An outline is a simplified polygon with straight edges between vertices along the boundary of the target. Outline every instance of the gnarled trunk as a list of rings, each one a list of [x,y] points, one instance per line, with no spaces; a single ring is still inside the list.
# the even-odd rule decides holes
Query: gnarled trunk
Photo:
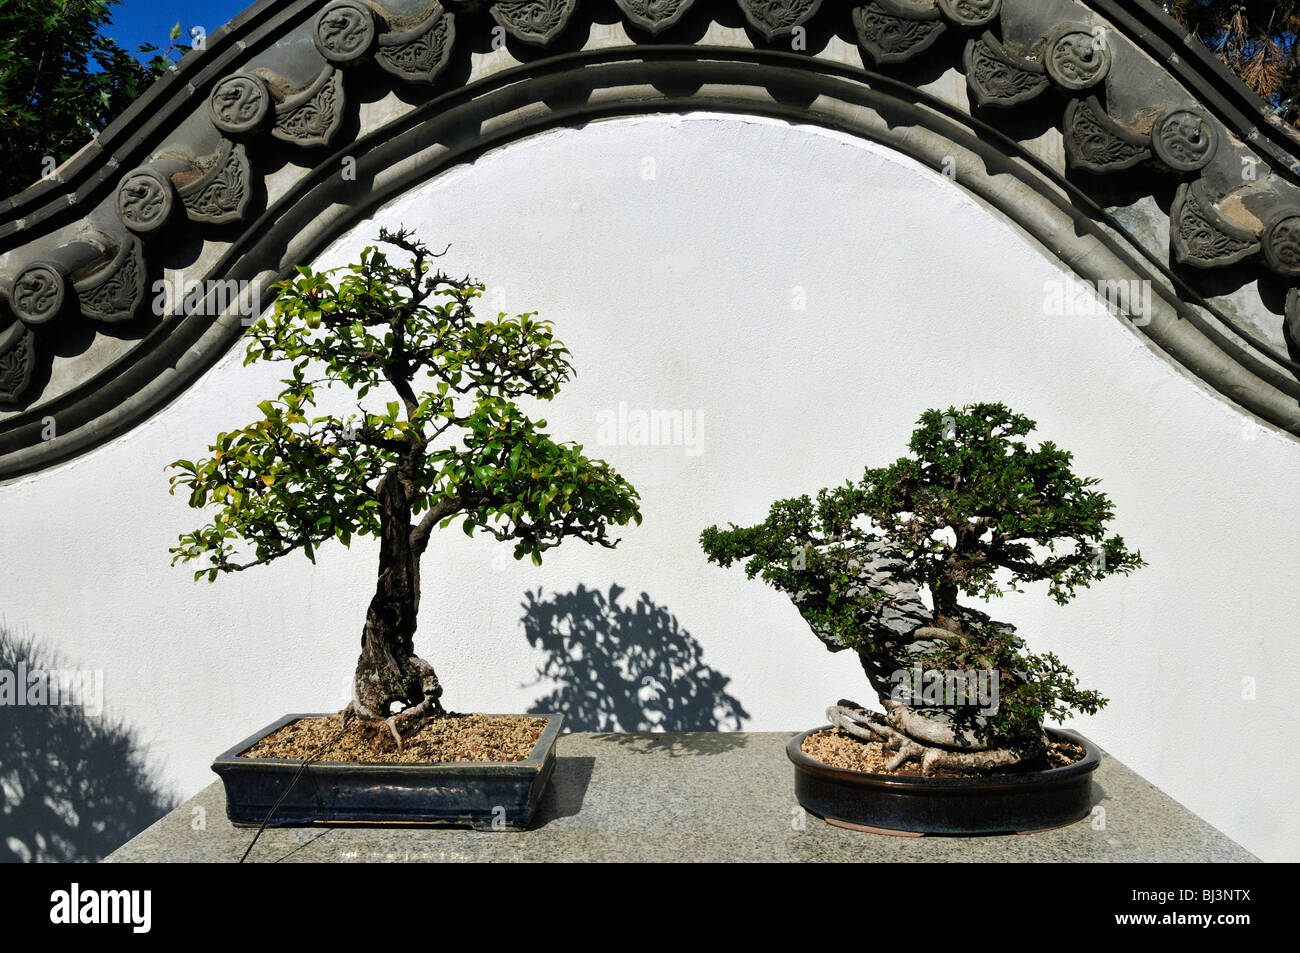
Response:
[[[419,708],[442,711],[438,700],[443,692],[431,665],[415,655],[413,642],[420,599],[419,553],[411,542],[411,478],[398,467],[386,474],[378,486],[382,530],[377,588],[367,612],[362,639],[362,650],[355,669],[352,708],[361,717],[388,719],[394,702],[404,709]]]
[[[941,648],[978,641],[979,634],[991,629],[1014,636],[1014,627],[993,621],[985,614],[957,604],[958,588],[949,581],[940,581],[931,589],[932,605],[927,605],[917,585],[906,578],[906,562],[882,542],[861,543],[854,552],[858,570],[855,588],[865,596],[861,624],[866,638],[850,646],[836,632],[822,628],[814,612],[826,606],[829,592],[802,591],[790,595],[814,631],[833,652],[853,647],[885,713],[871,713],[855,702],[843,700],[826,711],[831,723],[867,741],[879,741],[895,753],[890,770],[910,760],[919,761],[926,774],[940,767],[968,770],[986,770],[1017,763],[1035,754],[1032,744],[1018,751],[977,738],[967,720],[954,717],[954,710],[894,698],[895,674],[910,671],[918,664],[932,670],[931,656]],[[989,670],[989,664],[973,644],[968,668]],[[873,598],[882,593],[889,598],[879,602]],[[1000,688],[1009,692],[1013,686],[1000,684]]]

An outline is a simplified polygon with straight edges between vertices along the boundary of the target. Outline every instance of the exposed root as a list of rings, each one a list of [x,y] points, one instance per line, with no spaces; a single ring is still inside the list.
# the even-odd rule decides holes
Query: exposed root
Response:
[[[982,751],[990,749],[988,743],[980,741],[973,731],[967,730],[957,732],[950,726],[929,719],[902,703],[889,699],[883,699],[881,703],[886,709],[888,722],[900,732],[924,744],[970,751]]]
[[[421,702],[385,719],[388,728],[395,740],[398,753],[403,752],[403,733],[409,733],[412,727],[420,724],[428,717],[445,714],[444,710],[437,695],[426,695]]]
[[[411,653],[400,666],[391,656],[383,665],[368,659],[363,650],[353,681],[353,699],[340,715],[340,727],[346,725],[349,718],[355,716],[368,726],[377,727],[392,738],[399,753],[404,750],[404,737],[410,736],[429,716],[446,714],[440,701],[443,689],[430,663]],[[389,715],[393,705],[406,705],[398,713]]]
[[[351,702],[338,714],[338,726],[341,730],[354,718],[358,719],[363,725],[382,726],[393,739],[398,753],[404,751],[404,737],[416,733],[427,718],[446,714],[437,695],[426,695],[421,702],[388,717],[366,715],[357,710],[355,704]]]
[[[886,765],[886,770],[895,771],[910,761],[918,761],[923,775],[930,775],[939,768],[961,771],[980,771],[1015,765],[1026,759],[1025,755],[1008,748],[972,750],[953,750],[927,740],[931,736],[940,736],[945,729],[951,737],[951,730],[927,721],[914,711],[906,710],[911,717],[907,717],[899,710],[907,708],[896,703],[888,716],[866,710],[850,700],[840,700],[837,705],[828,708],[826,714],[831,724],[863,740],[879,742],[895,753]],[[918,725],[918,721],[924,723],[926,738],[917,739],[910,734],[911,728]]]

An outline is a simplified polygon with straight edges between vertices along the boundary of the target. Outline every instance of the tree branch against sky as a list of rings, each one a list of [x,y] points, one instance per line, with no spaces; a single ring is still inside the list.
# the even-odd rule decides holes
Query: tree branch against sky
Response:
[[[193,16],[193,9],[138,0],[5,0],[0,5],[0,194],[13,195],[43,178],[72,157],[151,86],[189,47],[192,26],[181,18]],[[244,0],[225,0],[204,6],[203,13],[212,22],[199,25],[206,35],[247,6]]]
[[[1300,49],[1296,46],[1300,32],[1300,0],[1147,0],[1156,3],[1202,42],[1255,93],[1275,108],[1279,118],[1294,125],[1300,119]]]

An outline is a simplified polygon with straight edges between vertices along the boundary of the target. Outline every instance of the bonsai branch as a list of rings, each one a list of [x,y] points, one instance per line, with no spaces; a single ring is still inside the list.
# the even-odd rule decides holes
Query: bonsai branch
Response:
[[[460,511],[463,506],[463,501],[457,497],[442,500],[432,506],[412,529],[410,535],[410,547],[418,555],[423,553],[427,546],[433,528],[444,519]]]

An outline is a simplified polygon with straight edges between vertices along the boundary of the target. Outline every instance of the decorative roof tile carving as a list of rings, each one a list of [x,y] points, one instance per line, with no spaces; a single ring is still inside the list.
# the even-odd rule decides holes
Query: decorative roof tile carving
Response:
[[[364,61],[371,52],[378,36],[378,29],[374,12],[359,0],[334,0],[320,14],[314,23],[313,39],[317,48],[325,59],[336,66],[345,66]]]
[[[1046,90],[1050,85],[1046,70],[1041,64],[1007,51],[993,33],[986,32],[980,37],[969,40],[966,46],[964,58],[968,86],[977,104],[981,106],[1007,108],[1030,101]]]
[[[147,168],[139,168],[124,176],[118,190],[115,210],[118,216],[127,227],[139,233],[146,234],[157,230],[169,223],[177,204],[177,197],[170,178],[161,172]]]
[[[1112,119],[1095,95],[1084,99],[1072,100],[1067,107],[1062,130],[1067,158],[1071,166],[1096,173],[1111,173],[1125,170],[1151,158],[1150,137],[1141,135]]]
[[[87,318],[112,323],[127,321],[136,317],[145,298],[145,268],[142,243],[138,238],[132,237],[119,246],[112,262],[73,283],[81,314]]]
[[[27,266],[14,277],[10,294],[13,309],[19,318],[30,328],[53,322],[63,310],[69,297],[66,279],[61,269],[52,264],[44,262],[35,262]]]
[[[1104,80],[1109,71],[1112,60],[1107,29],[1081,24],[1066,24],[1056,27],[1047,38],[1043,59],[1043,64],[1049,77],[1060,87],[1071,92],[1079,92],[1092,88]]]
[[[997,20],[1001,10],[1001,0],[938,0],[938,7],[949,20],[960,27],[974,29],[981,29],[989,26]]]
[[[210,117],[214,125],[223,133],[236,136],[253,133],[263,125],[272,107],[271,95],[265,80],[258,75],[238,73],[221,79],[213,88],[209,100]]]
[[[215,154],[198,161],[191,172],[173,174],[171,181],[176,188],[189,220],[199,223],[220,224],[244,220],[251,193],[250,168],[245,146],[223,139],[220,148]]]
[[[1269,267],[1278,274],[1290,278],[1300,277],[1300,210],[1291,209],[1278,213],[1267,225],[1262,240],[1263,251]]]
[[[23,393],[29,384],[36,365],[35,332],[19,321],[13,319],[8,327],[0,332],[0,400],[13,401]]]
[[[617,5],[632,25],[653,35],[657,35],[677,24],[693,5],[694,0],[616,0]]]
[[[822,0],[737,0],[745,17],[754,28],[764,35],[769,42],[782,37],[790,36],[796,28],[808,22],[820,9]]]
[[[302,146],[321,146],[329,144],[340,127],[343,119],[344,99],[342,82],[343,72],[327,64],[313,83],[304,90],[276,104],[274,108],[274,124],[272,134],[277,138]]]
[[[1217,212],[1204,180],[1198,180],[1180,185],[1171,209],[1170,238],[1176,261],[1202,269],[1228,266],[1239,262],[1259,252],[1261,247],[1257,235],[1249,229],[1228,221]]]
[[[1207,166],[1214,156],[1218,142],[1218,135],[1213,124],[1205,114],[1199,110],[1183,107],[1178,107],[1163,111],[1156,121],[1152,133],[1152,143],[1157,157],[1169,168],[1178,172],[1196,172]]]
[[[433,85],[449,61],[455,38],[455,20],[439,3],[434,3],[429,14],[418,24],[412,28],[382,34],[379,38],[375,58],[381,67],[399,79]]]
[[[852,16],[859,43],[876,64],[885,64],[907,60],[925,51],[945,32],[947,26],[940,18],[938,8],[934,7],[924,12],[902,15],[885,0],[869,0],[866,4],[854,10]]]
[[[496,0],[491,7],[492,17],[513,36],[526,43],[544,46],[548,45],[564,31],[576,10],[578,0]]]

